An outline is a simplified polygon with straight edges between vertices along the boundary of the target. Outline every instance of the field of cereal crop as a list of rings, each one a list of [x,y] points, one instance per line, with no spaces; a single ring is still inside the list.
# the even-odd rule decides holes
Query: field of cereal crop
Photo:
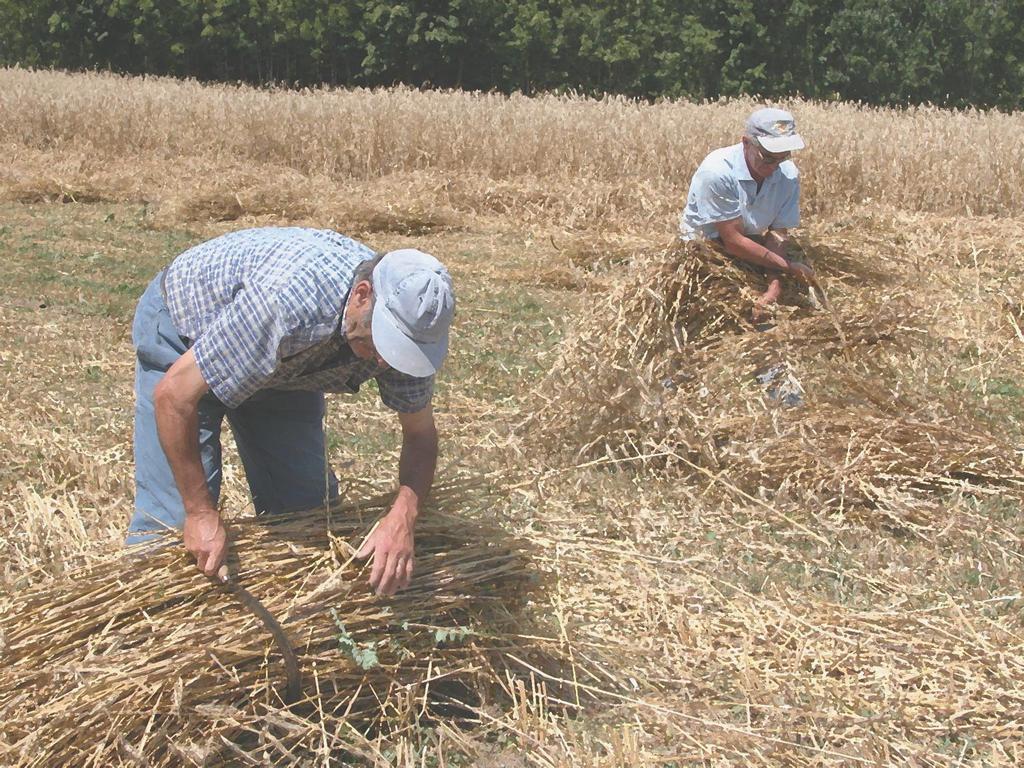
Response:
[[[747,286],[719,264],[694,293],[678,290],[696,268],[672,241],[691,173],[707,151],[737,140],[752,100],[704,104],[387,90],[290,92],[150,79],[0,70],[0,254],[0,555],[0,762],[12,765],[179,764],[596,766],[1019,765],[1022,761],[1024,427],[1024,155],[1022,115],[790,102],[809,147],[800,154],[804,223],[795,237],[820,274],[833,311],[786,303],[774,330],[758,334],[740,325],[679,347],[668,331],[746,310]],[[119,553],[132,502],[131,430],[133,358],[129,330],[135,300],[153,274],[185,247],[220,233],[269,223],[332,227],[382,250],[411,246],[437,254],[453,273],[460,301],[449,360],[434,402],[442,438],[438,518],[515,543],[517,578],[534,584],[498,637],[442,636],[435,663],[476,670],[471,682],[428,708],[429,689],[444,677],[421,654],[368,718],[346,720],[311,671],[329,662],[299,653],[310,689],[298,715],[268,701],[246,710],[246,690],[210,685],[208,701],[180,696],[191,680],[125,672],[105,691],[150,707],[137,731],[115,732],[116,713],[97,698],[87,733],[39,728],[72,704],[115,643],[95,643],[83,657],[17,670],[11,638],[48,614],[23,595],[51,595],[135,567]],[[398,423],[365,393],[328,400],[330,462],[355,501],[389,490],[397,466]],[[756,372],[784,358],[804,391],[800,408],[780,407],[755,383]],[[228,448],[223,508],[243,528],[252,511],[241,466]],[[203,595],[165,562],[163,573],[201,621]],[[232,673],[214,647],[204,674]],[[65,698],[45,698],[60,675]],[[479,598],[469,578],[458,599]]]

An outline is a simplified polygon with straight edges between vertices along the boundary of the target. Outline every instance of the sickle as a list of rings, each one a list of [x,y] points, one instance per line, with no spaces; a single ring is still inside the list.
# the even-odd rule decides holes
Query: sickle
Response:
[[[226,565],[222,565],[216,577],[212,579],[260,620],[272,636],[281,654],[285,668],[287,683],[281,697],[286,706],[295,703],[301,695],[301,677],[298,661],[288,637],[280,624],[259,599],[231,577]]]

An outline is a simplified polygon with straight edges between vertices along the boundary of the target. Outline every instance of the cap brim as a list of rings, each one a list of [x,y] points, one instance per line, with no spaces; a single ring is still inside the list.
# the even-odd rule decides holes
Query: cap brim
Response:
[[[760,136],[756,139],[762,147],[769,152],[775,153],[791,152],[805,148],[804,140],[797,134],[792,135],[776,137],[768,136]]]
[[[375,303],[371,324],[371,333],[374,346],[378,354],[388,365],[402,373],[417,377],[424,377],[432,375],[440,368],[447,353],[448,345],[447,335],[442,341],[430,343],[417,343],[404,334],[387,311],[383,301],[378,299]]]

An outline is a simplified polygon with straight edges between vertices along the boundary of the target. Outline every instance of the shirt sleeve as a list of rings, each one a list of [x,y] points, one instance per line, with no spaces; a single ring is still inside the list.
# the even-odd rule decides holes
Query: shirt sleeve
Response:
[[[783,203],[779,213],[772,224],[773,228],[791,228],[798,227],[800,222],[799,204],[800,190],[800,186],[799,177],[793,179],[792,188],[789,195]]]
[[[416,413],[431,404],[434,388],[434,376],[422,377],[415,377],[407,375],[393,369],[389,369],[376,376],[380,397],[384,405],[390,409],[402,413]]]
[[[236,408],[267,383],[273,375],[284,353],[293,353],[296,321],[285,312],[273,296],[248,286],[236,294],[233,300],[202,333],[192,347],[201,374],[215,396],[227,407]]]
[[[741,217],[741,197],[738,181],[730,174],[704,170],[698,170],[694,177],[688,197],[687,207],[684,216],[685,223],[694,228],[709,225],[714,223],[734,220]]]

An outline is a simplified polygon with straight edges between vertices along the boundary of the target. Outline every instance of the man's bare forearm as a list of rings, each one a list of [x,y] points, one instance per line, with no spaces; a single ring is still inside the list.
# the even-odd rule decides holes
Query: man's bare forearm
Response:
[[[171,392],[158,386],[154,399],[155,415],[160,442],[171,469],[187,514],[209,511],[215,508],[209,493],[200,454],[197,404],[176,398]]]
[[[760,244],[743,234],[737,234],[722,241],[726,251],[731,255],[755,266],[777,271],[785,272],[789,271],[789,261],[775,249]]]
[[[186,550],[194,556],[199,570],[211,577],[217,574],[227,555],[227,533],[206,484],[205,474],[201,459],[199,440],[199,401],[209,389],[198,367],[194,352],[191,348],[173,364],[155,388],[153,397],[158,436],[183,502],[185,514],[183,533],[183,542]]]
[[[431,488],[435,472],[438,452],[438,440],[436,429],[423,434],[411,435],[403,437],[399,466],[399,486],[398,496],[412,512],[414,517],[418,516],[419,504],[426,496]]]
[[[168,461],[187,514],[214,511],[215,507],[208,490],[200,455],[198,418],[199,401],[209,389],[197,366],[194,350],[190,349],[173,364],[154,389],[153,398],[157,430],[161,446]]]

